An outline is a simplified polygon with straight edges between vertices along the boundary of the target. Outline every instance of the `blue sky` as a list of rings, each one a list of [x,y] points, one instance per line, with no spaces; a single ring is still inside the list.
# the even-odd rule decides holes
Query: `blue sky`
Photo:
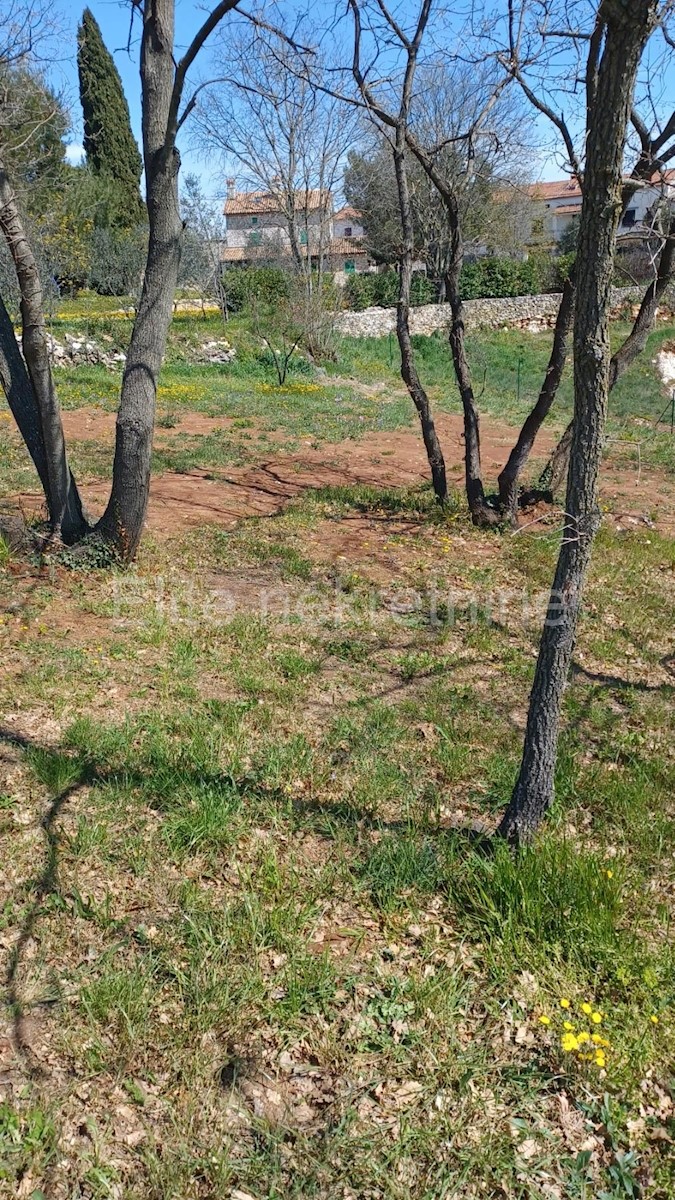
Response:
[[[139,57],[140,17],[136,15],[130,51],[127,50],[131,4],[117,0],[89,0],[88,5],[99,23],[105,43],[112,54],[121,77],[129,106],[132,128],[140,144],[141,128]],[[82,126],[76,61],[77,29],[86,0],[61,0],[58,7],[63,35],[59,37],[60,59],[51,72],[55,82],[65,87],[72,112],[73,128],[68,156],[74,162],[81,158]],[[223,189],[219,164],[205,161],[188,143],[188,138],[184,136],[180,147],[184,174],[191,171],[199,175],[208,195],[220,195]],[[204,18],[204,9],[211,6],[190,3],[185,0],[176,0],[176,48],[178,52],[187,45]],[[208,61],[208,42],[203,54]]]
[[[127,51],[131,6],[127,0],[89,0],[89,5],[99,24],[106,44],[112,54],[121,76],[130,111],[131,122],[134,133],[140,144],[141,128],[139,59],[140,17],[136,16],[130,47]],[[73,127],[68,154],[70,161],[77,162],[82,158],[82,127],[76,61],[76,32],[86,0],[57,0],[63,33],[59,40],[61,57],[53,69],[55,81],[65,86],[73,118]],[[180,142],[183,173],[194,172],[200,176],[205,193],[215,198],[223,195],[225,171],[217,160],[206,161],[189,142],[189,121]],[[198,5],[187,0],[176,0],[176,49],[178,54],[188,44],[211,5],[206,0]],[[195,67],[196,77],[208,64],[215,37],[205,46]],[[545,177],[558,178],[561,171],[552,163]]]
[[[113,55],[122,79],[130,110],[132,129],[140,142],[140,80],[138,64],[140,31],[140,17],[136,16],[130,49],[127,50],[131,6],[128,0],[89,0],[89,5],[100,25],[106,44]],[[61,30],[58,40],[60,57],[52,69],[54,81],[65,88],[73,116],[72,144],[69,148],[69,158],[76,162],[81,156],[82,133],[76,62],[76,33],[85,0],[56,0],[55,14]],[[192,171],[200,176],[206,195],[215,197],[224,194],[224,172],[218,160],[205,160],[189,143],[189,121],[180,144],[183,163],[183,174]],[[176,0],[176,55],[185,47],[211,7],[209,0],[197,4],[184,0]],[[546,160],[535,154],[531,165],[533,176],[548,179],[561,178],[560,155]],[[672,101],[674,69],[669,69],[660,84],[666,95],[659,98],[663,101]],[[195,69],[196,76],[209,65],[210,55],[208,42]],[[327,12],[323,0],[314,0],[312,16]],[[547,122],[542,122],[542,135],[549,139],[550,131]],[[401,0],[403,14],[408,6],[406,0]]]

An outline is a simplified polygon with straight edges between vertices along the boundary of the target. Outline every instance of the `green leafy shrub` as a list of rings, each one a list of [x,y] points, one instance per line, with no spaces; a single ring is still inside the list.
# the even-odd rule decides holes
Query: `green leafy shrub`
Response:
[[[393,307],[397,304],[399,285],[398,271],[388,270],[379,274],[374,273],[354,274],[348,281],[344,290],[345,307],[355,311],[361,311],[372,306]],[[411,287],[411,304],[415,306],[434,302],[436,298],[436,285],[420,272],[413,276]]]
[[[542,263],[535,255],[524,261],[506,258],[498,258],[488,257],[465,263],[462,269],[460,281],[460,292],[462,299],[470,299],[537,294],[542,290]]]
[[[574,253],[554,257],[544,254],[532,254],[524,261],[508,258],[487,257],[463,264],[460,280],[460,295],[463,300],[531,295],[561,290],[574,260]],[[371,306],[394,307],[398,297],[398,273],[392,269],[380,274],[365,274],[351,276],[344,290],[344,301],[348,309],[359,311]],[[421,273],[413,277],[410,302],[415,306],[435,302],[437,295],[437,284]]]
[[[232,268],[225,272],[223,280],[227,307],[231,312],[240,312],[248,308],[254,299],[260,304],[272,306],[289,297],[291,280],[282,268],[271,266],[260,267],[240,267]]]

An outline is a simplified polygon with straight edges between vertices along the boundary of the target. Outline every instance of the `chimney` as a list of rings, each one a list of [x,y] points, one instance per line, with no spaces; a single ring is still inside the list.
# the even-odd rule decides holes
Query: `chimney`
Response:
[[[227,199],[231,199],[235,194],[236,179],[234,177],[230,177],[226,179],[226,193]]]

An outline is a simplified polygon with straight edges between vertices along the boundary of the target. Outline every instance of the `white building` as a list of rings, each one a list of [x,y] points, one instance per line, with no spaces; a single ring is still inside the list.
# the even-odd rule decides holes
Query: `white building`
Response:
[[[536,183],[528,189],[530,195],[541,210],[543,240],[556,244],[581,214],[582,194],[577,180],[573,177],[560,181]],[[654,217],[659,204],[665,202],[671,204],[675,198],[675,170],[664,171],[662,176],[656,177],[647,185],[638,188],[622,217],[618,235],[620,239],[643,236],[652,230]]]
[[[332,270],[341,275],[368,270],[369,261],[365,243],[365,235],[359,212],[347,206],[334,213],[332,195],[329,191],[316,189],[295,192],[292,201],[280,191],[236,192],[233,180],[228,180],[227,196],[224,207],[226,222],[226,240],[221,249],[221,261],[226,264],[250,264],[292,257],[293,250],[290,232],[294,228],[297,247],[302,255],[307,255],[317,264],[320,259]],[[292,227],[290,218],[292,208]]]

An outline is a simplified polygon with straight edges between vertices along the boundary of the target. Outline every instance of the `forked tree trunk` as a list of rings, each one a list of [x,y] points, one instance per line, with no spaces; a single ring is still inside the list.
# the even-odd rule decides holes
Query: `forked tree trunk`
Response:
[[[644,350],[650,333],[654,328],[658,303],[671,282],[675,271],[675,218],[672,218],[666,233],[655,278],[646,290],[630,334],[611,359],[609,371],[609,388],[610,392],[627,369]],[[573,422],[570,422],[558,442],[540,476],[539,484],[554,493],[558,491],[568,471],[572,442]]]
[[[141,53],[141,73],[143,93],[143,139],[149,230],[148,256],[140,301],[127,356],[116,423],[116,437],[111,496],[96,530],[127,560],[134,556],[141,535],[148,505],[157,384],[169,330],[180,261],[182,230],[178,199],[178,175],[180,160],[169,126],[174,77],[173,45],[174,31],[174,4],[168,0],[148,0],[144,8],[144,28]]]
[[[460,279],[463,260],[463,249],[460,212],[453,184],[441,172],[431,156],[420,146],[416,139],[406,132],[407,143],[440,195],[445,209],[449,240],[448,258],[444,282],[445,298],[451,309],[449,339],[456,379],[462,403],[465,447],[465,491],[473,522],[479,526],[493,526],[501,521],[500,513],[487,502],[482,479],[480,448],[480,422],[472,384],[471,373],[465,346],[465,331],[463,307],[460,292]]]
[[[179,214],[177,180],[180,161],[175,142],[178,130],[195,104],[194,94],[179,116],[186,76],[207,38],[239,0],[220,0],[207,16],[178,63],[173,58],[175,0],[146,0],[142,7],[143,28],[141,58],[143,144],[149,225],[149,247],[141,298],[136,315],[123,378],[117,421],[112,490],[108,506],[93,532],[111,545],[124,561],[134,556],[142,531],[148,502],[157,382],[167,340],[180,259],[182,224]],[[79,538],[90,532],[79,507],[79,497],[67,467],[60,416],[49,365],[39,277],[6,178],[0,171],[0,223],[13,256],[22,296],[24,353],[34,408],[39,412],[39,437],[32,414],[26,379],[7,339],[7,324],[0,311],[0,379],[8,391],[17,420],[43,481],[55,525],[66,538],[66,530],[79,530]]]
[[[474,394],[469,363],[466,353],[463,307],[460,294],[460,277],[463,258],[463,250],[458,209],[454,195],[450,197],[442,195],[448,215],[451,247],[450,259],[445,282],[447,299],[451,309],[451,322],[449,332],[449,341],[463,412],[465,451],[465,490],[473,523],[479,526],[493,526],[500,522],[500,514],[487,503],[482,478],[479,416]]]
[[[6,396],[10,410],[15,420],[39,476],[45,495],[49,495],[49,479],[44,441],[40,417],[26,365],[17,343],[12,322],[2,298],[0,296],[0,383]]]
[[[414,231],[405,157],[405,144],[403,131],[399,128],[397,132],[397,145],[394,151],[394,162],[403,237],[403,244],[400,265],[399,293],[397,307],[397,337],[401,354],[401,375],[418,413],[424,442],[431,472],[434,492],[441,505],[447,497],[447,483],[444,459],[430,408],[429,401],[416,369],[409,325],[410,301],[414,247]]]
[[[68,465],[59,404],[51,369],[46,325],[44,317],[44,300],[38,268],[24,229],[16,199],[4,166],[0,162],[0,226],[14,264],[21,296],[22,342],[23,358],[27,372],[41,434],[41,468],[36,462],[45,493],[52,533],[70,543],[82,537],[88,528],[77,489]],[[14,378],[14,403],[22,394],[24,421],[27,415],[28,399],[26,383],[9,342],[6,322],[3,329],[4,356]],[[34,449],[38,445],[33,435],[31,443]]]
[[[529,707],[522,762],[512,797],[497,832],[516,846],[530,840],[552,802],[562,700],[574,646],[586,572],[594,538],[600,523],[597,488],[603,442],[610,372],[609,325],[610,291],[617,227],[621,209],[621,170],[626,131],[639,61],[656,18],[657,0],[602,0],[599,15],[605,30],[605,42],[598,69],[595,96],[587,118],[586,167],[577,259],[577,297],[574,324],[574,370],[575,416],[563,538],[541,641]]]
[[[537,402],[528,415],[522,427],[517,440],[498,479],[500,509],[515,525],[517,518],[519,480],[540,429],[549,412],[556,397],[567,358],[567,343],[572,326],[574,313],[575,285],[573,278],[568,278],[565,283],[557,316],[551,353],[545,377]]]

